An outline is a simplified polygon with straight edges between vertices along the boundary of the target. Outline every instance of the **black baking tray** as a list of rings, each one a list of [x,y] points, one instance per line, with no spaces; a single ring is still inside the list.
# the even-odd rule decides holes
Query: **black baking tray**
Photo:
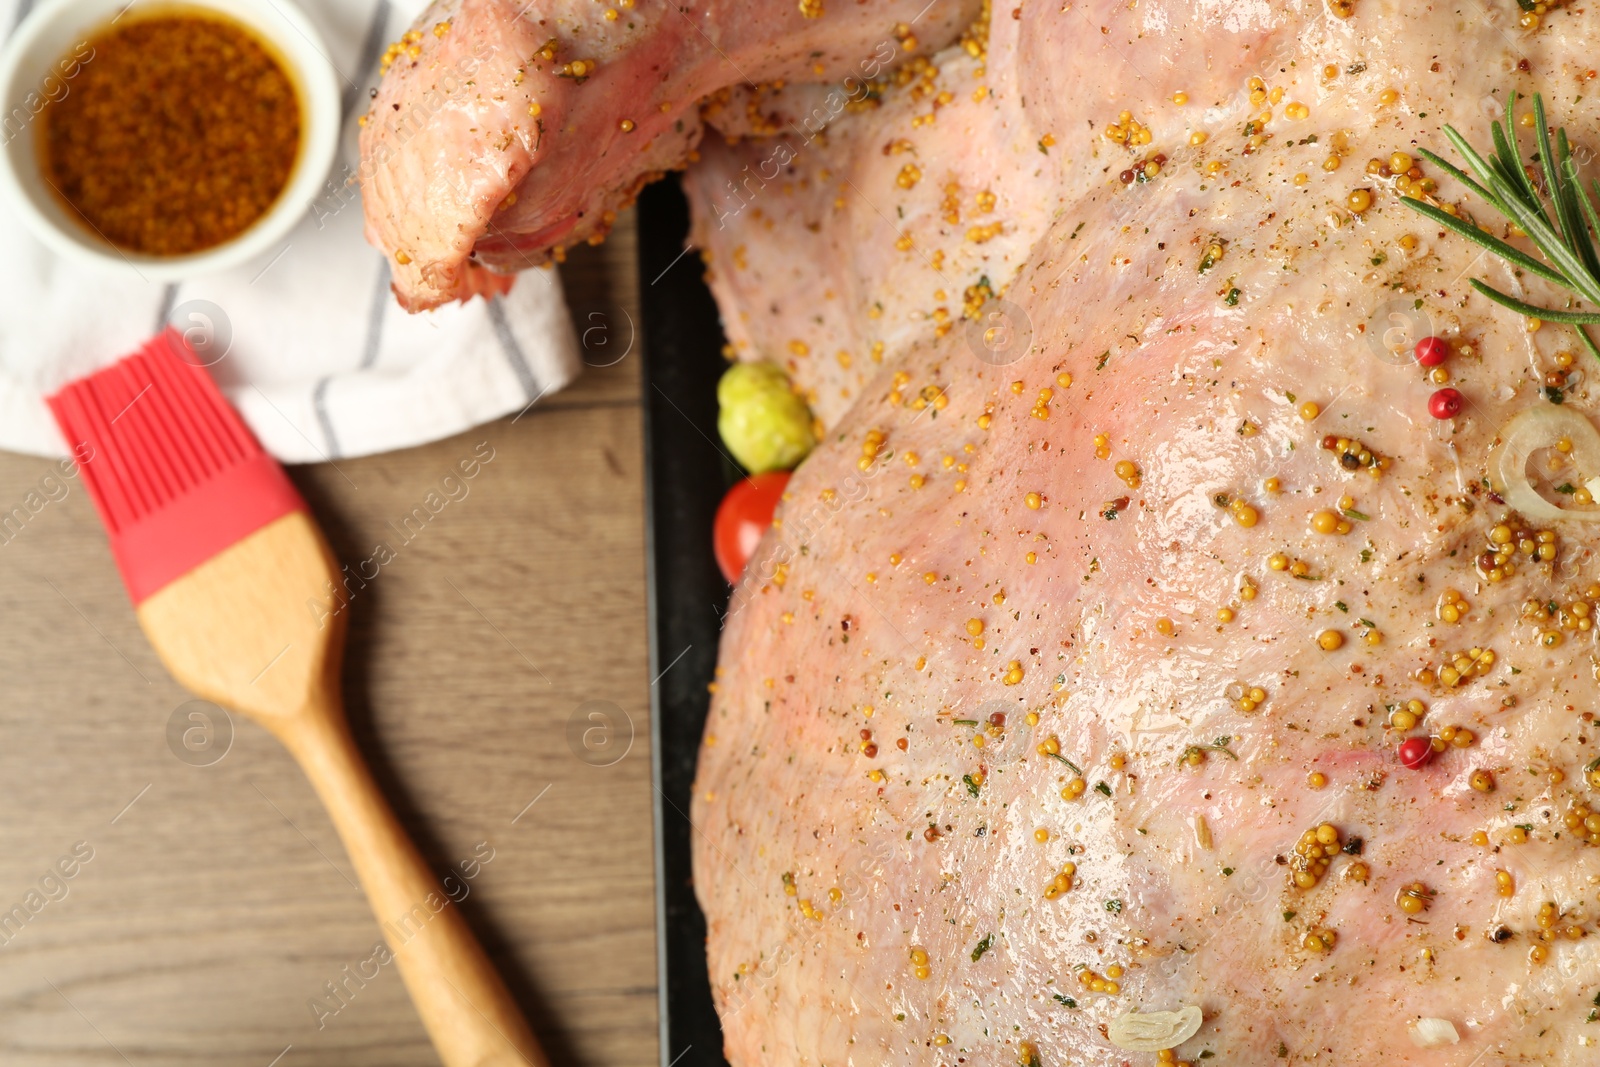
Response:
[[[713,1007],[705,954],[706,924],[694,894],[690,856],[692,831],[688,816],[697,752],[707,712],[721,624],[730,593],[711,552],[713,519],[723,494],[740,473],[718,447],[716,384],[727,364],[721,354],[724,337],[698,254],[685,251],[690,212],[676,179],[668,179],[644,189],[637,210],[644,365],[644,394],[652,689],[651,730],[655,809],[660,1049],[662,1067],[726,1067],[719,1021]]]

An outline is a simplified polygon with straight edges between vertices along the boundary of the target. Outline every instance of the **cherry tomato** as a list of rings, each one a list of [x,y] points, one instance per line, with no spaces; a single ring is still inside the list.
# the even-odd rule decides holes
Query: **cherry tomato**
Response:
[[[714,524],[714,553],[720,569],[731,585],[737,583],[759,541],[771,523],[777,506],[790,476],[788,472],[769,472],[748,477],[737,482],[726,494],[717,511]]]
[[[1431,742],[1427,737],[1410,737],[1399,746],[1398,754],[1402,763],[1409,768],[1418,769],[1425,765],[1431,758],[1433,753]]]

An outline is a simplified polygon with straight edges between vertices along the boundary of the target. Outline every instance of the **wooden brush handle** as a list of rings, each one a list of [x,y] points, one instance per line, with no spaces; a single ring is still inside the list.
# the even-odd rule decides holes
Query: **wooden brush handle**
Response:
[[[332,818],[393,954],[406,987],[445,1067],[548,1067],[548,1062],[512,997],[433,872],[427,867],[378,789],[351,736],[342,710],[335,706],[305,712],[275,726],[281,738],[302,767]]]
[[[172,674],[195,694],[255,718],[280,738],[301,765],[335,824],[396,960],[402,978],[445,1067],[548,1067],[548,1062],[503,983],[432,872],[427,867],[381,795],[353,741],[338,696],[338,671],[346,615],[310,611],[340,580],[341,570],[309,515],[295,510],[257,529],[143,600],[136,608],[144,631]]]

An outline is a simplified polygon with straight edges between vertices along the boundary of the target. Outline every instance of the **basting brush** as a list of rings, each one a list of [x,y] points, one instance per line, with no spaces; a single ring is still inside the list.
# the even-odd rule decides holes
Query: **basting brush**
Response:
[[[406,986],[445,1067],[546,1067],[548,1063],[498,974],[383,799],[353,740],[341,703],[339,680],[345,613],[317,616],[306,605],[321,602],[340,571],[302,499],[276,461],[265,453],[175,329],[167,330],[134,354],[67,386],[48,400],[66,441],[83,448],[82,476],[109,536],[111,550],[149,641],[174,678],[198,696],[251,717],[276,735],[300,764],[330,815],[380,923]]]

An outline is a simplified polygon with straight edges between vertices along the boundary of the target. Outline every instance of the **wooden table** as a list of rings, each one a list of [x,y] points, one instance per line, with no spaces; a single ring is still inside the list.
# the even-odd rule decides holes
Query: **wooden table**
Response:
[[[657,1003],[639,353],[631,354],[541,403],[513,425],[507,420],[407,452],[291,469],[342,561],[361,560],[455,463],[486,439],[496,452],[463,501],[452,503],[355,598],[345,683],[350,714],[379,778],[425,854],[441,871],[478,858],[462,909],[499,965],[556,1064],[656,1064]],[[0,931],[0,1062],[10,1067],[73,1064],[233,1067],[400,1067],[438,1063],[391,965],[364,981],[379,933],[331,826],[295,765],[261,729],[236,716],[227,754],[201,767],[222,745],[178,709],[189,699],[166,675],[137,627],[86,494],[76,482],[0,549],[0,807],[0,913],[35,896],[36,914]],[[597,362],[615,359],[638,320],[632,226],[622,226],[603,249],[583,249],[562,270],[571,303]],[[610,744],[633,740],[617,763],[578,759],[569,743],[569,722],[585,700],[608,700],[625,713]],[[0,454],[0,511],[8,511],[52,469],[42,460]],[[168,744],[175,715],[203,751],[184,763]],[[66,881],[51,872],[74,847],[93,856]]]

